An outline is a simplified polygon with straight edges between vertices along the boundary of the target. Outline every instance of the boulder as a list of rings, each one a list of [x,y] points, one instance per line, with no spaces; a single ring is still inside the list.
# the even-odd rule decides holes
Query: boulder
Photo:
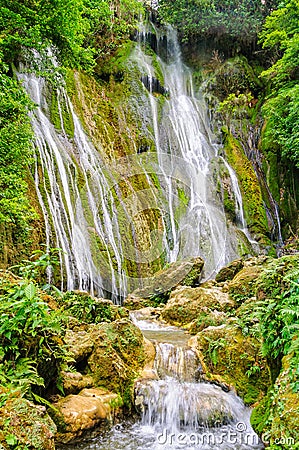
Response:
[[[222,282],[232,280],[237,273],[242,269],[244,265],[244,261],[242,259],[238,259],[233,261],[219,271],[215,278],[216,282]]]
[[[169,291],[175,288],[179,285],[190,286],[198,286],[200,280],[204,262],[200,257],[198,257],[172,263],[166,268],[159,271],[151,278],[146,279],[146,284],[141,288],[137,289],[125,300],[124,305],[130,309],[138,309],[138,307],[152,306],[148,299],[153,300],[159,296],[162,300],[167,299],[169,295]]]
[[[161,318],[168,323],[175,325],[185,325],[199,318],[202,314],[207,315],[213,310],[224,311],[235,307],[235,302],[229,297],[228,293],[222,291],[220,287],[216,286],[212,286],[209,288],[199,287],[195,288],[187,287],[179,287],[171,293],[169,300],[162,311]]]
[[[79,331],[67,330],[65,337],[65,342],[71,355],[77,363],[87,358],[93,351],[94,343],[89,332],[87,331]]]
[[[238,304],[240,304],[249,298],[255,295],[255,290],[256,282],[263,269],[262,266],[249,265],[240,270],[228,284],[228,289],[230,296],[236,300]]]
[[[113,416],[117,411],[119,400],[119,398],[117,394],[101,389],[94,389],[84,389],[77,395],[69,395],[66,397],[61,399],[54,405],[60,413],[64,423],[65,429],[63,433],[58,433],[56,437],[57,442],[63,443],[67,443],[80,437],[85,432],[93,428],[100,423],[103,422],[111,421]]]
[[[143,336],[139,328],[134,325],[129,319],[121,319],[114,322],[95,325],[90,329],[90,336],[93,343],[93,351],[87,359],[87,363],[88,371],[91,373],[96,385],[100,386],[104,386],[113,391],[119,392],[126,403],[126,398],[132,394],[132,388],[134,380],[138,377],[144,366],[144,359]]]

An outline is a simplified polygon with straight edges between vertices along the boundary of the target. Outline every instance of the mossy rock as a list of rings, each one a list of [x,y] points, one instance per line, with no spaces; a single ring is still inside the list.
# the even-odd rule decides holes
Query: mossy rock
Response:
[[[45,407],[40,405],[36,405],[19,396],[17,392],[11,393],[6,392],[4,388],[0,388],[0,395],[8,397],[5,403],[0,410],[0,447],[6,449],[16,448],[21,449],[25,448],[29,450],[55,450],[54,438],[56,431],[56,426],[47,413]]]
[[[262,268],[258,266],[246,266],[236,274],[234,278],[229,282],[228,287],[228,291],[231,297],[239,304],[254,296],[256,289],[256,282],[258,277],[262,272]]]
[[[298,369],[297,371],[298,361],[293,353],[284,357],[282,361],[282,369],[273,387],[269,390],[267,394],[258,405],[254,409],[251,418],[251,423],[254,428],[260,435],[264,434],[270,444],[270,449],[282,449],[291,450],[298,448],[299,436],[299,394],[295,387],[295,383],[299,384]]]
[[[259,243],[263,246],[271,245],[269,237],[269,228],[265,210],[261,188],[257,177],[251,163],[245,154],[240,143],[228,132],[225,139],[224,148],[228,162],[236,172],[240,186],[242,196],[245,219],[250,232]]]
[[[196,320],[204,314],[207,316],[212,310],[227,311],[235,307],[235,302],[224,292],[216,286],[207,288],[201,287],[196,288],[186,287],[179,287],[171,293],[170,298],[168,302],[162,311],[161,318],[167,322],[174,325],[185,325]]]
[[[215,310],[212,311],[208,313],[204,312],[203,312],[198,315],[197,319],[192,322],[189,326],[188,328],[188,332],[193,335],[198,333],[206,328],[210,327],[211,326],[219,326],[227,322],[228,318],[227,314],[221,311]]]
[[[121,319],[109,324],[105,324],[94,325],[90,331],[90,337],[94,344],[93,351],[87,360],[87,370],[92,376],[97,386],[102,386],[120,394],[123,399],[124,403],[130,403],[132,393],[133,383],[143,368],[145,357],[143,345],[143,336],[140,330],[133,323],[126,319]]]
[[[196,348],[200,355],[200,359],[204,362],[207,378],[212,381],[215,378],[218,382],[220,378],[225,383],[235,388],[239,396],[243,399],[246,404],[252,404],[258,400],[262,395],[266,393],[270,382],[270,372],[265,359],[260,356],[260,341],[250,336],[244,336],[239,328],[233,322],[216,327],[209,327],[200,332],[196,337]]]
[[[215,278],[216,282],[220,282],[232,280],[237,273],[242,269],[244,265],[244,261],[242,259],[238,259],[234,261],[233,261],[221,269],[217,274]]]

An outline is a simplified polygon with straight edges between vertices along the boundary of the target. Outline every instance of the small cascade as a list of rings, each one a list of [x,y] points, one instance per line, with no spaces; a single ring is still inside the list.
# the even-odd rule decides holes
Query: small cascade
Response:
[[[182,449],[195,450],[259,450],[265,448],[250,425],[250,416],[251,412],[234,392],[224,390],[219,386],[201,381],[202,375],[201,366],[195,351],[187,345],[188,336],[181,330],[175,327],[166,325],[151,317],[151,313],[144,310],[130,312],[131,318],[147,338],[151,339],[156,349],[156,355],[153,368],[154,379],[140,379],[135,385],[135,404],[140,413],[140,419],[135,422],[125,421],[114,426],[110,431],[92,439],[83,442],[78,446],[67,446],[67,450],[75,450],[79,448],[83,450],[176,450]]]
[[[194,378],[199,365],[197,357],[195,353],[192,349],[185,347],[178,347],[169,343],[156,343],[156,351],[155,370],[157,371],[159,378],[171,377],[181,381],[194,381]]]
[[[235,171],[232,168],[224,158],[220,157],[224,164],[229,174],[231,181],[232,189],[234,194],[235,202],[235,209],[236,219],[239,226],[241,230],[244,234],[254,249],[258,252],[259,248],[258,242],[252,239],[247,226],[244,214],[242,197],[240,189]]]
[[[195,351],[186,345],[178,346],[164,342],[154,341],[156,348],[156,356],[154,365],[158,378],[154,380],[142,380],[137,383],[136,390],[136,399],[141,411],[142,417],[139,431],[146,434],[148,441],[144,448],[153,449],[177,449],[182,448],[197,449],[215,449],[219,450],[236,449],[259,449],[263,447],[250,425],[250,409],[245,407],[242,401],[231,391],[225,391],[218,386],[205,382],[200,381],[201,367]],[[157,332],[165,330],[167,338],[168,327],[156,324]],[[152,436],[155,436],[155,442],[150,444]],[[180,330],[173,328],[173,335]],[[145,321],[141,321],[141,326],[145,325]],[[160,333],[157,338],[161,339]]]

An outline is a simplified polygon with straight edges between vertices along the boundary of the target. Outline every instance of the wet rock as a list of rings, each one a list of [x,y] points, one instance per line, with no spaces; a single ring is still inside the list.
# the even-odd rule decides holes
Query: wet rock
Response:
[[[233,261],[229,264],[220,270],[214,279],[218,282],[222,282],[232,280],[237,273],[242,269],[244,265],[244,261],[242,259],[238,259],[238,260]]]
[[[125,301],[123,305],[131,309],[138,309],[147,306],[153,306],[154,302],[156,307],[160,298],[162,303],[167,301],[170,291],[179,285],[190,286],[198,286],[200,280],[204,262],[200,257],[195,258],[191,258],[187,260],[172,263],[167,267],[157,272],[151,279],[147,279],[147,285],[134,291]]]
[[[58,401],[55,405],[62,417],[65,425],[65,431],[62,433],[58,433],[56,437],[57,442],[66,443],[78,438],[86,431],[93,428],[101,422],[112,420],[112,415],[116,412],[119,399],[117,394],[109,392],[103,389],[97,389],[85,389],[81,391],[79,395],[70,395]]]
[[[157,379],[158,375],[155,369],[154,368],[154,363],[156,355],[156,349],[153,343],[149,340],[145,338],[144,338],[143,342],[145,357],[144,367],[141,374],[139,379]]]
[[[184,325],[198,319],[199,316],[203,313],[207,316],[212,310],[224,311],[235,307],[235,302],[229,297],[228,293],[222,291],[222,289],[216,286],[209,288],[197,287],[199,288],[179,287],[171,293],[169,301],[165,306],[161,314],[161,318],[167,322],[174,325]]]
[[[204,310],[201,314],[198,315],[197,319],[190,323],[190,324],[187,328],[188,332],[191,334],[196,334],[206,328],[210,326],[219,326],[225,323],[228,319],[228,318],[227,314],[222,311],[214,310],[208,313],[207,314]]]

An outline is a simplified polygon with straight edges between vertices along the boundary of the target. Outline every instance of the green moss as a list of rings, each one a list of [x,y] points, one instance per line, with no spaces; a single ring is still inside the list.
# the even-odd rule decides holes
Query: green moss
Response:
[[[88,361],[89,368],[95,381],[98,386],[103,386],[119,394],[124,404],[127,406],[132,405],[134,380],[138,377],[140,371],[143,367],[145,356],[143,346],[143,336],[140,330],[127,319],[122,319],[111,323],[98,325],[93,330],[92,335],[94,342],[94,351]]]
[[[252,404],[258,400],[262,394],[266,392],[269,385],[270,375],[266,365],[266,360],[260,356],[260,342],[256,339],[252,337],[244,337],[239,328],[232,325],[226,325],[226,327],[206,328],[198,334],[198,348],[202,354],[207,367],[207,376],[212,380],[215,375],[219,377],[226,383],[235,387],[239,396],[243,399],[246,404]]]
[[[293,353],[283,358],[282,369],[274,384],[269,390],[266,395],[253,410],[251,418],[251,422],[254,428],[260,435],[264,433],[270,444],[270,448],[282,448],[286,450],[292,450],[297,447],[295,444],[299,442],[299,394],[294,387],[292,383],[294,377],[298,380],[298,371],[296,374],[296,369],[298,365],[298,359]]]
[[[10,448],[40,450],[55,450],[54,439],[54,435],[56,431],[56,426],[47,413],[41,410],[42,406],[37,406],[25,399],[18,396],[20,392],[11,392],[5,404],[1,406],[0,423],[0,447],[5,449]],[[0,393],[3,394],[3,388],[1,388]]]
[[[58,90],[52,89],[51,99],[50,106],[50,119],[56,130],[60,131],[64,130],[67,135],[71,138],[75,137],[74,136],[74,125],[72,117],[65,97],[60,95]],[[62,123],[60,122],[62,118]]]
[[[249,229],[254,236],[265,243],[269,243],[267,236],[269,232],[266,214],[263,201],[262,193],[256,175],[250,162],[245,155],[239,143],[231,134],[227,134],[224,148],[228,161],[237,174],[242,195],[245,218]]]

